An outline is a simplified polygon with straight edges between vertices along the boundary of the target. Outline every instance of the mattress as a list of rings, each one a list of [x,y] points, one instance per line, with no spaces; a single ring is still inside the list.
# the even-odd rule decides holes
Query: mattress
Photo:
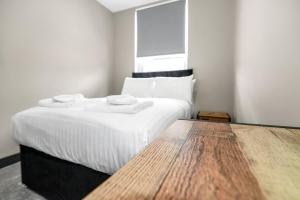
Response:
[[[171,124],[178,119],[188,119],[191,115],[191,106],[188,102],[174,99],[164,99],[150,98],[154,105],[138,113],[134,114],[109,113],[93,112],[90,110],[82,109],[83,105],[72,108],[57,108],[35,107],[15,114],[12,119],[13,125],[13,138],[20,144],[30,147],[61,159],[69,161],[109,174],[113,174],[156,138]],[[96,101],[105,101],[105,98],[100,98]],[[138,100],[149,100],[144,98]]]

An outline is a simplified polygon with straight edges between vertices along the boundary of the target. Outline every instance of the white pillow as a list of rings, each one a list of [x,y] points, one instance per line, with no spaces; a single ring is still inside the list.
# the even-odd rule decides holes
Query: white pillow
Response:
[[[122,95],[131,95],[131,96],[143,98],[144,97],[153,97],[154,78],[131,78],[127,77],[124,82],[123,88],[122,91]]]
[[[155,78],[155,82],[154,93],[153,97],[160,98],[170,98],[182,100],[185,100],[191,103],[192,103],[192,95],[193,87],[192,89],[193,84],[192,83],[193,75],[189,76],[183,77],[159,77]]]

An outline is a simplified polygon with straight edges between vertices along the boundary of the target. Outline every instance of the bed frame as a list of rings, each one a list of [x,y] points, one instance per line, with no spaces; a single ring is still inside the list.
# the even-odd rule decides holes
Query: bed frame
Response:
[[[22,183],[26,185],[30,189],[50,200],[74,200],[81,199],[103,182],[110,177],[110,175],[88,168],[84,166],[60,159],[26,146],[20,145],[21,163]],[[163,72],[133,73],[131,77],[138,78],[147,78],[160,76],[167,77],[180,77],[192,75],[193,73],[193,69],[184,70]]]
[[[189,76],[193,74],[193,69],[188,69],[186,70],[168,71],[153,72],[137,73],[132,73],[132,77],[135,78],[143,78],[160,77],[180,77]]]
[[[110,176],[108,175],[94,170],[74,163],[57,158],[31,148],[20,145],[21,159],[21,164],[22,182],[30,189],[38,193],[43,196],[47,199],[52,200],[66,200],[81,199],[103,182]]]

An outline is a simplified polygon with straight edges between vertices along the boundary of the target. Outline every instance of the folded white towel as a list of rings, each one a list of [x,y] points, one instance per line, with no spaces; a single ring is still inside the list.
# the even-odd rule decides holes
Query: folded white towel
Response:
[[[72,102],[76,102],[84,100],[85,98],[83,94],[72,94],[70,95],[60,95],[52,97],[52,100],[55,102],[63,103]]]
[[[38,105],[43,107],[56,108],[68,108],[73,106],[75,102],[69,102],[63,103],[55,101],[51,98],[46,98],[48,99],[43,99],[38,102]]]
[[[134,104],[130,105],[112,105],[105,102],[101,102],[97,103],[93,106],[89,107],[84,110],[94,112],[115,113],[118,113],[133,114],[137,113],[149,107],[153,106],[153,102],[151,101],[141,101],[143,102],[138,102]]]
[[[137,103],[137,99],[134,97],[130,95],[111,95],[113,96],[108,96],[107,99],[107,103],[115,105],[131,105]]]
[[[92,106],[97,102],[99,102],[99,99],[91,99],[83,98],[81,99],[79,98],[76,100],[65,102],[59,102],[52,99],[54,98],[48,98],[40,100],[39,99],[38,105],[42,107],[57,108],[61,108],[78,107]]]

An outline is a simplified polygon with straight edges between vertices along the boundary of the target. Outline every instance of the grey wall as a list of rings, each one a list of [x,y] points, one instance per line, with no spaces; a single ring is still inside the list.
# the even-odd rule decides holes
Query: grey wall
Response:
[[[120,94],[123,84],[125,76],[131,76],[131,74],[134,70],[135,53],[134,42],[134,38],[135,32],[134,34],[135,22],[135,13],[134,9],[130,9],[125,11],[114,13],[113,17],[114,23],[114,59],[113,76],[111,81],[112,87],[112,94]]]
[[[212,111],[218,111],[233,112],[233,80],[234,58],[234,46],[235,0],[212,0],[208,1],[204,0],[189,0],[189,46],[188,50],[189,55],[188,60],[189,66],[195,69],[195,78],[198,80],[197,87],[198,94],[196,103],[198,109]],[[113,92],[116,94],[120,93],[123,81],[126,76],[130,76],[134,69],[134,21],[135,9],[128,10],[119,12],[114,14],[115,34],[115,60],[113,78]]]
[[[234,66],[235,14],[236,4],[236,0],[189,0],[189,32],[188,65],[194,69],[195,76],[197,80],[197,94],[196,109],[204,111],[219,111],[233,113],[233,100],[234,86],[233,88]]]
[[[240,0],[238,4],[237,45],[236,67],[235,78],[235,114],[237,122],[243,122],[295,126],[300,126],[300,25],[300,0]]]
[[[34,105],[41,98],[47,97],[63,93],[70,93],[81,92],[89,97],[103,96],[109,94],[113,56],[113,24],[112,13],[103,7],[94,0],[42,0],[0,0],[0,158],[18,152],[18,147],[11,138],[10,125],[10,119],[13,114],[19,111]]]

